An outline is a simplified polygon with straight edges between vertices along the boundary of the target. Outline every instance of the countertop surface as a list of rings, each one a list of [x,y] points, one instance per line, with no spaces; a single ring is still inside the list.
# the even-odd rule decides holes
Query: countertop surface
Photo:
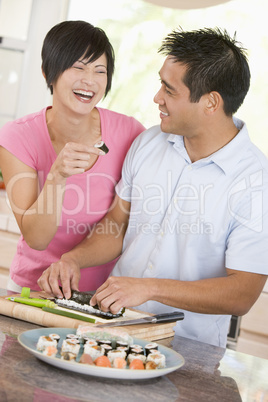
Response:
[[[225,349],[179,337],[170,338],[158,342],[179,352],[185,358],[185,365],[177,370],[162,377],[144,380],[121,380],[109,379],[74,373],[51,366],[40,360],[31,354],[18,343],[17,338],[21,332],[42,327],[5,316],[0,315],[0,402],[19,402],[48,402],[103,401],[162,401],[205,401],[222,402],[227,401],[268,402],[268,360],[237,352],[229,349]],[[6,291],[0,289],[0,295],[5,295]]]

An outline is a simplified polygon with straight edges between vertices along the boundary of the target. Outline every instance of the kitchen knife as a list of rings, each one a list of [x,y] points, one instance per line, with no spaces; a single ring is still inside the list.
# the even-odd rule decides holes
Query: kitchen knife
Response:
[[[184,319],[184,313],[179,311],[173,311],[175,312],[159,314],[142,318],[137,319],[125,320],[120,321],[120,320],[115,321],[103,324],[100,324],[94,326],[96,327],[113,327],[118,326],[132,325],[148,323],[157,324],[155,323],[173,322]]]

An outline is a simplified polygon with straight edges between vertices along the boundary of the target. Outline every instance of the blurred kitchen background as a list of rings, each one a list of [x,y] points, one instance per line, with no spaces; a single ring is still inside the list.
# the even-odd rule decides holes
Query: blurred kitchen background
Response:
[[[41,50],[43,39],[50,28],[59,22],[65,20],[85,20],[104,29],[114,47],[116,56],[116,68],[111,92],[101,105],[115,111],[134,116],[147,127],[160,123],[158,108],[153,102],[153,97],[159,87],[158,72],[164,59],[157,52],[163,38],[175,28],[180,26],[184,29],[191,30],[206,27],[224,27],[232,35],[236,32],[237,38],[247,49],[252,78],[250,90],[236,117],[246,121],[252,141],[268,156],[268,33],[267,26],[268,4],[267,0],[99,0],[0,0],[0,127],[6,122],[41,109],[51,103],[51,97],[41,72]],[[249,313],[241,319],[233,316],[229,334],[229,347],[256,356],[268,358],[268,284]],[[5,288],[10,264],[15,252],[19,231],[6,200],[5,190],[0,189],[0,287]]]

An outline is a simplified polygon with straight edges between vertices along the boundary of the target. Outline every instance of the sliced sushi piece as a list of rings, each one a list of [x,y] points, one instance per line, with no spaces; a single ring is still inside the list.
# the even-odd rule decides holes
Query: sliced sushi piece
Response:
[[[132,361],[136,359],[138,359],[142,361],[142,363],[145,363],[146,361],[146,356],[141,354],[134,354],[130,353],[127,358],[128,364],[131,364]]]
[[[135,354],[144,355],[144,349],[141,347],[137,347],[135,348],[131,348],[130,351],[131,354]]]
[[[81,357],[79,362],[83,364],[94,365],[93,359],[92,358],[89,354],[85,353],[83,353]]]
[[[138,348],[141,348],[142,350],[142,346],[138,344],[132,344],[129,346],[130,350]]]
[[[101,141],[97,142],[94,146],[94,147],[98,148],[104,152],[106,155],[109,151],[109,149],[104,142],[105,141]]]
[[[113,367],[116,368],[121,369],[125,369],[127,365],[127,363],[125,359],[121,357],[116,357],[113,361]]]
[[[43,351],[48,346],[53,346],[57,347],[57,340],[53,339],[49,336],[40,336],[38,340],[36,348],[38,349],[36,350]]]
[[[147,361],[145,364],[145,369],[147,370],[156,369],[157,367],[156,363],[152,361]]]
[[[155,363],[158,369],[163,368],[165,368],[166,363],[166,359],[164,354],[158,353],[149,353],[149,355],[147,357],[147,362],[152,361]]]
[[[80,349],[80,345],[76,340],[70,339],[64,339],[62,343],[61,351],[61,355],[62,354],[66,352],[70,352],[76,355],[78,354]]]
[[[126,353],[127,352],[123,351],[116,349],[117,350],[112,350],[108,352],[107,356],[112,364],[113,364],[113,363],[115,359],[115,358],[119,357],[125,359],[126,357]]]
[[[112,341],[111,340],[103,339],[98,339],[97,341],[98,345],[106,344],[107,346],[107,344],[111,346],[112,346]]]
[[[129,352],[129,348],[124,346],[118,346],[116,349],[116,350],[125,351],[125,352],[127,356]]]
[[[129,369],[132,370],[144,370],[144,365],[142,361],[139,359],[137,358],[133,360],[132,361],[129,366]]]
[[[128,342],[124,341],[117,340],[116,343],[116,348],[121,347],[125,347],[129,348],[129,346]]]
[[[97,357],[95,361],[94,362],[96,366],[104,367],[108,367],[111,368],[111,363],[107,356],[102,355],[102,356]]]
[[[75,334],[67,334],[66,337],[66,339],[72,339],[77,341],[78,344],[79,342],[79,336]]]
[[[60,339],[60,335],[56,333],[51,333],[53,334],[49,334],[49,337],[52,339],[56,340],[57,342],[58,343]]]
[[[145,352],[147,356],[152,350],[158,350],[158,344],[154,342],[146,344],[144,348],[145,348]]]
[[[55,357],[58,351],[56,347],[53,345],[49,346],[48,346],[44,349],[43,354],[50,357]]]
[[[92,358],[94,362],[99,356],[103,356],[105,352],[104,348],[101,346],[92,346],[85,344],[84,349],[84,353],[89,354]]]
[[[77,355],[71,352],[65,352],[61,353],[61,359],[64,360],[72,361],[75,360]]]
[[[85,342],[85,345],[92,346],[98,346],[98,342],[96,340],[88,338]]]
[[[113,350],[112,346],[108,344],[102,344],[101,346],[103,347],[105,352],[104,353],[107,357],[108,351],[109,353],[112,349]]]

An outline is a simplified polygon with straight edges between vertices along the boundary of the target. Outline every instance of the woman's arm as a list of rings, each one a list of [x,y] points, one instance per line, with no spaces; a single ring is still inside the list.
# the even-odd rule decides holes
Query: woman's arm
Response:
[[[89,165],[90,153],[99,154],[100,151],[93,147],[89,147],[82,144],[72,143],[67,143],[58,156],[53,164],[42,189],[39,188],[38,175],[36,171],[22,162],[11,153],[4,148],[0,146],[0,154],[1,168],[7,192],[11,207],[21,232],[26,242],[31,248],[44,251],[56,233],[61,215],[63,201],[65,191],[66,179],[75,174],[83,173]]]
[[[59,280],[61,282],[64,296],[68,299],[71,295],[71,289],[78,290],[78,285],[80,277],[80,269],[82,268],[104,264],[114,259],[120,255],[122,251],[123,239],[127,228],[130,208],[130,203],[121,199],[117,195],[109,211],[106,215],[95,227],[88,237],[86,238],[73,249],[67,253],[63,254],[60,260],[46,269],[38,280],[38,284],[41,289],[48,293],[61,297],[63,296],[59,288]]]

